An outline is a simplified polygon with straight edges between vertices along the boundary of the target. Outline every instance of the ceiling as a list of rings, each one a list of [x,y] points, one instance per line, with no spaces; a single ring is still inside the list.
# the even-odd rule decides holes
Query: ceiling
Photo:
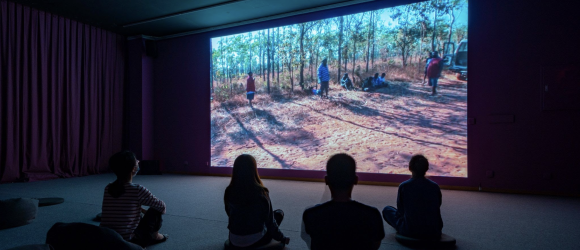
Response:
[[[198,33],[213,30],[305,13],[355,4],[373,0],[10,0],[12,1],[105,29],[128,36],[142,35],[161,38],[165,38],[188,34]]]

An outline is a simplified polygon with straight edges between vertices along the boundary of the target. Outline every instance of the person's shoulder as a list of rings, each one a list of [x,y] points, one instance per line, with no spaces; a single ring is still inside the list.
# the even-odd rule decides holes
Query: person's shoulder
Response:
[[[428,181],[426,182],[430,184],[428,185],[437,186],[435,187],[440,188],[438,184],[434,181],[429,179],[425,179]]]
[[[148,191],[148,189],[142,185],[134,183],[129,183],[125,184],[125,187],[128,188],[136,189],[140,191]]]
[[[304,214],[305,215],[316,213],[322,213],[331,207],[332,207],[333,202],[332,201],[328,201],[328,202],[317,204],[309,207],[305,209]]]
[[[414,180],[413,178],[409,178],[408,180],[402,182],[399,186],[399,187],[403,187],[408,185],[412,185],[411,184]]]
[[[365,204],[357,201],[353,201],[353,205],[362,211],[369,212],[379,212],[379,211],[376,207]]]

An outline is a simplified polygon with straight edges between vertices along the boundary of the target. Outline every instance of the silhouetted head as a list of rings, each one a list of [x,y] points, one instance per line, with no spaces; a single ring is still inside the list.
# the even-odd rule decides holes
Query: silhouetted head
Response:
[[[117,198],[125,193],[124,184],[128,181],[130,182],[132,176],[135,176],[139,170],[139,162],[136,158],[135,154],[130,151],[123,151],[117,153],[110,157],[109,162],[109,168],[117,175],[117,180],[109,185],[108,192],[112,197]]]
[[[236,158],[234,162],[232,175],[230,183],[226,190],[224,198],[225,201],[232,200],[241,201],[246,200],[267,194],[268,190],[263,185],[258,173],[256,161],[254,157],[248,154],[242,154]]]
[[[249,73],[248,71],[248,75],[251,76],[254,74],[250,71]]]
[[[431,56],[432,58],[436,58],[439,57],[439,53],[436,51],[431,52],[432,55]]]
[[[109,167],[116,175],[120,179],[124,179],[134,175],[139,171],[138,161],[134,153],[130,151],[122,151],[117,153],[110,157],[109,162]]]
[[[326,183],[331,189],[335,189],[342,190],[349,189],[358,182],[358,178],[356,174],[356,161],[349,154],[341,153],[331,156],[327,163],[326,168],[327,172],[325,178]]]
[[[420,155],[414,155],[411,159],[409,163],[409,169],[413,174],[415,176],[420,177],[424,177],[429,168],[429,163],[426,157],[422,155],[418,154]]]
[[[327,64],[327,60],[325,57],[322,61],[322,65],[326,66]]]
[[[386,75],[386,73],[382,73],[381,76],[381,77],[385,77]]]
[[[379,77],[379,73],[375,73],[374,78],[378,78]]]

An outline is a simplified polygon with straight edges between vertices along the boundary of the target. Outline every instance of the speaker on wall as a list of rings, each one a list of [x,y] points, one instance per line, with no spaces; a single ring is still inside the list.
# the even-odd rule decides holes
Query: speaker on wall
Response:
[[[158,54],[158,51],[156,41],[151,39],[143,38],[143,45],[146,55],[153,58],[157,58]]]

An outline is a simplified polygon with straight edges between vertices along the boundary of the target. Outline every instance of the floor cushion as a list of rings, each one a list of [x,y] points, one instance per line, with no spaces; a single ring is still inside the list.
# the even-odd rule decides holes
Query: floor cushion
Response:
[[[142,250],[143,248],[130,242],[126,241],[115,231],[111,229],[90,224],[82,223],[64,223],[58,222],[51,227],[47,234],[46,243],[54,247],[55,250],[76,250],[80,249],[87,250],[115,249],[122,250]]]
[[[442,234],[440,239],[436,240],[432,240],[418,239],[404,236],[397,233],[394,238],[401,244],[409,247],[426,248],[434,248],[438,249],[443,248],[453,248],[456,243],[456,239],[446,234]]]
[[[36,216],[38,208],[38,200],[26,198],[16,198],[14,199],[0,200],[0,229],[22,226],[28,224],[34,220]]]
[[[48,206],[64,203],[64,199],[62,198],[54,197],[50,197],[48,198],[38,198],[39,202],[39,207]]]
[[[268,244],[260,247],[254,248],[247,248],[232,246],[229,240],[229,239],[225,241],[224,246],[224,250],[250,250],[248,249],[257,250],[280,250],[284,249],[285,245],[284,243],[277,241],[273,240]]]
[[[6,250],[55,250],[50,245],[46,244],[35,244],[31,245],[27,245],[11,248]]]

